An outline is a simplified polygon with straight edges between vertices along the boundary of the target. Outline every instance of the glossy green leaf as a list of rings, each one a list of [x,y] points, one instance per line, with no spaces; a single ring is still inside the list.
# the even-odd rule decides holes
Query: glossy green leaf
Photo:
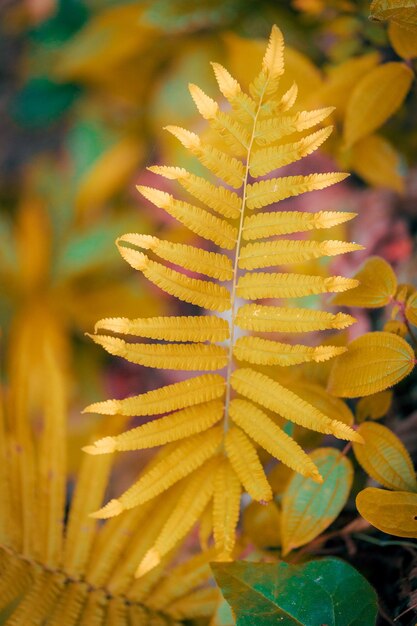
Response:
[[[341,560],[334,558],[327,558],[297,566],[283,562],[275,563],[251,563],[242,561],[231,563],[219,563],[211,564],[214,574],[224,596],[231,606],[237,618],[236,626],[344,626],[374,626],[377,612],[377,596],[370,584],[352,567]]]
[[[285,555],[293,549],[307,543],[316,537],[330,525],[339,514],[346,502],[351,488],[353,473],[351,462],[338,450],[331,448],[323,448],[315,451],[310,455],[323,478],[323,483],[319,484],[311,479],[295,474],[289,483],[283,497],[281,525],[283,553]]]

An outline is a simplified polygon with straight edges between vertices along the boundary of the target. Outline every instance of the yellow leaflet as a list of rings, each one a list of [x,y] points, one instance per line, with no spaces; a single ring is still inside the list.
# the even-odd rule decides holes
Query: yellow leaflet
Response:
[[[417,485],[415,473],[412,462],[408,453],[404,446],[397,436],[384,425],[367,422],[360,425],[358,431],[364,439],[364,445],[353,445],[356,458],[364,470],[375,480],[387,488],[400,491],[417,491]]]
[[[95,333],[99,330],[128,335],[144,337],[169,341],[185,341],[202,342],[207,341],[214,342],[223,341],[229,338],[229,325],[226,320],[213,316],[177,316],[161,317],[139,318],[130,320],[126,318],[106,318],[97,322],[95,326]]]
[[[146,198],[158,207],[164,209],[173,217],[177,219],[192,231],[204,238],[209,240],[226,249],[233,249],[236,243],[237,233],[236,229],[223,219],[215,216],[201,208],[176,199],[171,195],[165,192],[149,187],[141,186],[137,186],[138,191]]]
[[[240,507],[241,486],[240,481],[234,470],[227,459],[223,459],[215,474],[214,481],[213,514],[213,532],[216,549],[218,552],[217,560],[230,560],[235,543],[235,533],[239,517]]]
[[[186,619],[196,619],[203,618],[207,619],[213,616],[219,604],[220,596],[219,590],[214,588],[207,587],[196,590],[192,593],[177,600],[170,605],[167,610],[172,617],[179,620]],[[179,622],[175,622],[172,626],[179,626]]]
[[[320,385],[301,379],[302,380],[290,384],[290,389],[300,397],[317,408],[331,419],[343,422],[349,426],[352,426],[354,422],[354,415],[344,401],[329,394],[325,388]]]
[[[315,151],[331,134],[333,127],[329,126],[304,137],[297,141],[292,143],[287,143],[276,146],[253,150],[250,157],[250,172],[251,176],[257,177],[265,175],[279,168],[299,160]]]
[[[321,477],[315,465],[294,439],[289,436],[281,429],[260,409],[247,400],[237,399],[232,399],[230,406],[230,415],[234,422],[238,425],[256,442],[273,456],[302,475],[310,477],[314,480],[321,482]]]
[[[197,406],[189,407],[125,432],[113,437],[109,436],[98,440],[92,445],[82,448],[86,452],[94,455],[111,453],[115,451],[121,451],[143,449],[162,445],[185,438],[206,430],[222,419],[224,408],[222,402],[214,400]]]
[[[225,381],[222,376],[214,374],[205,374],[177,383],[171,384],[149,392],[121,400],[109,400],[89,405],[83,412],[95,412],[110,415],[120,414],[125,415],[154,415],[172,411],[203,403],[224,396]]]
[[[412,323],[415,326],[417,326],[417,292],[413,294],[412,294],[407,301],[405,312],[408,321]]]
[[[327,107],[310,111],[304,111],[289,115],[275,115],[269,119],[262,120],[257,124],[256,131],[254,136],[256,144],[261,145],[268,145],[284,137],[296,132],[300,132],[308,129],[320,123],[334,111],[334,107]]]
[[[147,169],[153,172],[171,180],[177,180],[184,189],[207,206],[223,216],[227,218],[235,218],[239,217],[241,208],[242,200],[237,194],[221,186],[217,186],[204,179],[189,172],[183,168],[164,166],[152,166]]]
[[[319,276],[299,274],[254,272],[244,274],[238,281],[237,286],[237,296],[247,299],[278,298],[288,298],[301,297],[314,294],[326,293],[343,291],[355,287],[359,282],[354,279],[350,279],[338,276],[333,276],[324,278]]]
[[[167,126],[165,129],[175,136],[191,153],[195,155],[204,166],[217,176],[233,187],[239,189],[242,185],[245,172],[243,163],[237,159],[227,154],[208,144],[202,144],[198,135],[176,126]]]
[[[390,62],[374,68],[360,80],[351,94],[347,105],[344,129],[344,136],[346,147],[350,147],[361,138],[372,133],[377,129],[398,110],[410,88],[414,74],[405,64],[397,62]]]
[[[352,148],[349,160],[350,167],[362,177],[367,182],[371,185],[379,187],[386,187],[400,193],[404,192],[404,177],[400,174],[401,164],[401,156],[397,150],[386,139],[375,134],[364,137],[357,142]]]
[[[356,217],[356,213],[329,211],[322,211],[315,213],[292,211],[287,212],[264,212],[251,216],[245,218],[243,228],[242,235],[244,240],[251,240],[278,235],[289,234],[299,232],[305,232],[316,229],[326,229],[343,223]]]
[[[153,368],[179,370],[216,370],[221,369],[227,365],[228,353],[226,349],[220,346],[201,343],[184,344],[178,343],[159,344],[141,343],[127,343],[121,338],[103,335],[89,335],[95,343],[102,346],[106,351],[113,355],[122,357],[130,362]]]
[[[298,85],[294,82],[291,86],[283,95],[279,102],[272,109],[277,113],[282,113],[286,112],[291,109],[294,105],[296,101],[298,94]]]
[[[341,313],[334,314],[326,312],[300,308],[286,308],[282,307],[253,304],[247,304],[242,306],[238,309],[235,321],[236,325],[243,329],[261,332],[285,332],[294,333],[307,332],[330,329],[342,329],[347,327],[354,323],[355,319],[349,315]]]
[[[242,246],[239,257],[239,267],[245,269],[256,269],[292,263],[301,263],[316,258],[327,256],[333,256],[363,249],[363,246],[354,243],[332,240],[328,241],[282,240],[249,244]]]
[[[365,261],[355,276],[359,283],[357,287],[344,294],[338,295],[333,298],[333,303],[338,305],[355,306],[359,307],[376,308],[384,306],[390,302],[396,291],[397,287],[397,280],[394,272],[390,265],[383,259],[379,257],[371,257]]]
[[[208,431],[188,438],[175,447],[149,470],[144,472],[138,481],[126,491],[117,499],[112,500],[100,510],[90,516],[101,519],[109,518],[119,514],[124,510],[143,504],[159,495],[183,478],[196,470],[206,461],[214,456],[222,440],[222,430],[219,426]]]
[[[227,432],[225,438],[225,446],[226,452],[232,467],[236,473],[243,486],[252,499],[266,502],[271,500],[273,496],[271,488],[265,475],[265,473],[254,446],[245,434],[238,427],[231,427]]]
[[[327,434],[332,434],[338,438],[361,442],[362,438],[353,430],[345,424],[329,418],[316,408],[300,398],[294,393],[267,376],[249,368],[241,368],[234,371],[231,377],[231,382],[233,389],[247,398],[277,413],[286,419],[313,430]]]
[[[373,0],[370,9],[371,18],[377,20],[389,20],[407,27],[411,25],[417,26],[417,8],[413,0]]]
[[[249,90],[253,98],[258,100],[261,98],[267,100],[269,96],[273,96],[277,90],[280,78],[284,72],[284,41],[283,36],[279,28],[275,25],[273,25],[269,39],[268,44],[262,63],[262,69],[260,73],[249,86]]]
[[[211,63],[220,91],[230,103],[235,111],[239,113],[242,120],[247,123],[253,121],[250,119],[255,117],[256,103],[247,94],[243,93],[239,84],[224,67],[217,63]]]
[[[413,351],[407,342],[399,336],[385,332],[372,332],[363,335],[349,344],[347,352],[336,359],[331,370],[328,387],[330,392],[341,397],[357,397],[370,395],[388,388],[394,385],[410,373],[414,367],[415,359]]]
[[[342,173],[324,173],[322,174],[312,174],[305,176],[300,175],[269,179],[251,184],[247,185],[247,202],[246,204],[249,209],[257,209],[274,203],[289,197],[295,196],[310,191],[323,189],[345,179],[349,175]]]
[[[417,494],[402,491],[398,492],[393,492],[375,488],[366,488],[358,494],[356,501],[356,505],[361,516],[374,526],[385,533],[408,538],[417,538],[417,522],[416,518],[417,504]]]
[[[302,345],[293,345],[251,336],[237,338],[233,351],[233,355],[238,359],[261,365],[270,365],[289,366],[311,361],[318,362],[326,361],[346,351],[346,347],[341,347],[328,345],[313,347]]]
[[[123,258],[134,268],[142,272],[145,277],[164,291],[182,300],[211,310],[220,311],[224,311],[229,309],[231,305],[229,292],[226,288],[211,281],[203,280],[189,277],[177,271],[151,260],[144,254],[122,246],[119,250]]]
[[[405,59],[411,59],[417,56],[417,23],[415,24],[408,23],[407,25],[394,22],[390,22],[388,26],[388,36],[392,46],[399,56]]]
[[[198,520],[213,495],[214,485],[213,477],[218,465],[219,460],[215,459],[207,462],[195,472],[187,481],[180,496],[153,546],[147,553],[139,565],[135,575],[140,578],[160,563],[162,557],[169,553],[185,536],[192,528]]]
[[[340,451],[330,448],[323,448],[314,451],[310,456],[317,465],[323,478],[323,484],[315,483],[309,479],[296,474],[290,481],[285,491],[282,501],[281,527],[282,537],[283,555],[287,554],[293,549],[311,541],[327,528],[337,517],[347,501],[353,480],[353,470],[351,462]]]
[[[365,421],[367,419],[377,420],[385,416],[390,408],[392,402],[393,394],[392,390],[382,391],[360,399],[357,403],[356,408],[356,415],[358,423]]]
[[[162,259],[180,266],[191,271],[197,272],[220,280],[231,280],[233,276],[233,267],[230,259],[225,255],[220,253],[210,252],[194,246],[169,242],[149,235],[145,235],[130,233],[122,236],[117,239],[116,243],[119,249],[123,246],[119,244],[129,244],[151,251]]]

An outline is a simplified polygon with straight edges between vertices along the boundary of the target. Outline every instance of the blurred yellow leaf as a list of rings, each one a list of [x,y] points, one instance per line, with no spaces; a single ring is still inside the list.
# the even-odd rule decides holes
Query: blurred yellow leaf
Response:
[[[413,294],[412,294],[408,300],[407,303],[405,311],[405,315],[406,315],[408,321],[410,322],[415,326],[417,326],[417,292]]]
[[[392,46],[399,56],[405,59],[411,59],[417,56],[417,25],[410,24],[406,26],[395,22],[390,22],[388,28],[388,34],[390,42]]]
[[[408,332],[407,326],[403,322],[396,320],[390,320],[385,323],[383,327],[383,331],[398,335],[399,336],[404,338],[407,336]]]
[[[340,451],[330,448],[322,448],[314,451],[310,456],[316,465],[323,478],[323,483],[319,484],[296,473],[291,480],[283,496],[281,524],[282,536],[283,555],[287,554],[293,549],[311,541],[329,526],[339,514],[345,504],[349,494],[353,477],[353,471],[351,463]]]
[[[375,20],[381,21],[390,20],[396,23],[406,26],[413,25],[417,25],[417,8],[416,3],[412,0],[373,0],[370,9],[370,17]]]
[[[406,492],[395,492],[374,488],[367,488],[358,494],[356,501],[357,508],[361,516],[378,529],[386,533],[402,537],[413,538],[417,538],[417,494]]]
[[[417,491],[417,484],[413,465],[407,450],[397,436],[388,428],[378,423],[366,422],[361,424],[358,430],[365,441],[364,445],[353,443],[354,453],[359,463],[368,475],[385,487],[395,490],[406,491]]]
[[[358,286],[343,293],[337,294],[332,301],[335,304],[340,305],[373,308],[378,308],[386,305],[390,302],[396,291],[397,287],[397,280],[394,271],[386,261],[380,257],[369,257],[354,276],[359,282]]]
[[[410,88],[414,75],[411,69],[401,62],[389,62],[372,70],[359,81],[351,94],[347,105],[344,129],[344,136],[346,147],[352,146],[355,142],[379,128],[382,124],[398,110]]]
[[[251,540],[255,546],[262,549],[264,548],[280,546],[281,540],[280,523],[281,515],[280,511],[274,502],[270,502],[265,505],[255,502],[251,502],[246,508],[243,513],[243,530],[247,538]]]
[[[336,107],[334,114],[338,119],[342,119],[345,111],[348,99],[347,96],[353,89],[362,77],[378,64],[379,60],[379,54],[375,52],[351,59],[339,64],[328,68],[326,78],[321,87],[315,93],[311,92],[311,101],[317,105],[331,105]]]
[[[415,363],[415,357],[412,349],[404,339],[390,333],[382,332],[373,332],[365,334],[352,342],[349,346],[348,352],[335,359],[329,380],[328,390],[336,396],[351,398],[370,395],[388,388],[396,384],[411,372]]]
[[[391,390],[385,390],[360,399],[357,404],[356,409],[357,422],[362,422],[369,418],[375,420],[379,419],[385,416],[391,405],[393,395]]]
[[[134,172],[143,156],[142,142],[134,137],[125,137],[114,145],[98,159],[80,181],[75,200],[76,210],[81,213],[99,208],[125,185]]]
[[[384,138],[375,134],[367,136],[359,140],[352,148],[350,159],[350,167],[364,179],[370,185],[389,188],[400,193],[404,192],[404,177],[400,174],[401,158],[397,150]]]

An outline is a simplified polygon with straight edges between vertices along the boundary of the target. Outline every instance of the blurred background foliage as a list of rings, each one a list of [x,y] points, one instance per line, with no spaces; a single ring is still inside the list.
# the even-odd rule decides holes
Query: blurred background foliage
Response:
[[[387,3],[375,1],[372,20],[368,0],[159,0],[135,1],[111,0],[5,0],[1,3],[0,50],[0,309],[2,373],[11,385],[11,398],[16,397],[21,381],[31,381],[24,403],[27,413],[35,416],[45,407],[45,353],[51,354],[64,373],[61,398],[71,412],[69,467],[77,467],[81,448],[97,425],[92,417],[79,417],[80,407],[102,396],[119,397],[157,387],[156,373],[140,371],[106,356],[84,336],[99,318],[114,316],[136,317],[174,312],[178,306],[132,274],[120,258],[113,243],[118,234],[136,231],[184,240],[185,235],[171,219],[155,218],[153,210],[139,199],[133,186],[151,179],[146,166],[161,162],[196,169],[162,127],[168,123],[194,128],[200,123],[186,85],[196,81],[209,95],[215,93],[209,61],[217,61],[228,67],[245,88],[257,70],[272,23],[279,24],[287,42],[285,82],[298,82],[300,109],[332,105],[335,131],[315,165],[324,169],[336,164],[353,175],[323,200],[320,192],[297,200],[304,209],[350,209],[359,213],[349,236],[367,247],[365,251],[338,262],[337,270],[351,275],[366,255],[380,254],[392,264],[402,284],[414,282],[417,264],[414,241],[417,228],[417,93],[413,73],[417,51],[417,23],[415,16],[384,10]],[[414,378],[403,382],[390,425],[398,432],[412,455],[417,455],[415,399],[417,395]],[[359,320],[355,333],[384,326],[384,312],[354,312]],[[249,538],[259,522],[256,504],[245,515]],[[404,561],[395,553],[395,567],[404,568]],[[313,382],[320,383],[323,370],[317,369]],[[127,468],[121,482],[130,483]],[[361,120],[354,116],[359,109],[363,112]]]

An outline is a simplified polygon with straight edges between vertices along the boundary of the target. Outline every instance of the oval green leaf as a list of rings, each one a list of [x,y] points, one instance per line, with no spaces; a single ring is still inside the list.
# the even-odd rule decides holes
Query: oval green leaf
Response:
[[[291,480],[283,496],[281,524],[283,555],[287,554],[293,549],[307,543],[315,538],[330,525],[339,514],[347,500],[351,488],[353,473],[351,462],[336,449],[328,448],[323,448],[315,451],[310,455],[323,478],[323,483],[319,484],[296,473]]]

